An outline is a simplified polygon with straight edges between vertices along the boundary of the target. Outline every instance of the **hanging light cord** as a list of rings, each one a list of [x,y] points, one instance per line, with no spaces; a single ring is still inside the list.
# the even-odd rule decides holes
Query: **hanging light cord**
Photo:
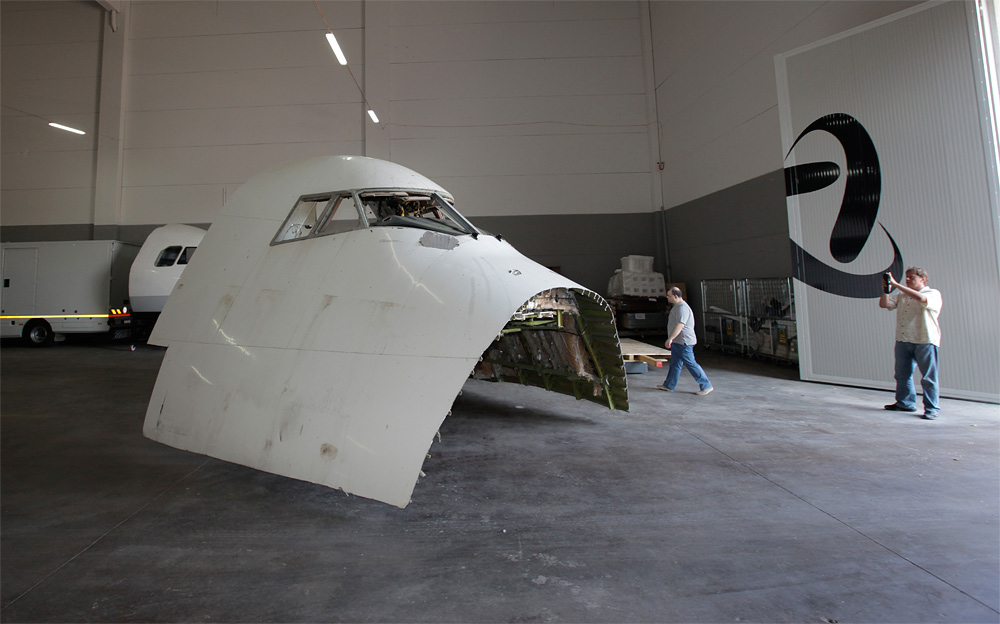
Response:
[[[373,110],[373,108],[370,104],[363,89],[360,85],[349,65],[345,65],[355,84],[363,100],[367,110]],[[323,21],[327,28],[328,33],[332,33],[332,29],[329,24],[319,4],[319,0],[314,0],[317,9]],[[382,128],[385,129],[385,124],[379,123]]]
[[[318,10],[324,22],[324,23],[327,27],[328,31],[332,31],[332,30],[323,13],[320,7],[318,0],[315,0],[315,3]]]

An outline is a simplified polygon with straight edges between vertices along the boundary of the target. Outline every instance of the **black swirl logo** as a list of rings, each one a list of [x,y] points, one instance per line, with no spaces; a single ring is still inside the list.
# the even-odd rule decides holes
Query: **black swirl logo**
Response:
[[[786,160],[801,139],[812,132],[821,131],[827,132],[839,141],[845,153],[847,172],[842,202],[830,239],[829,250],[834,259],[843,264],[849,264],[855,260],[864,248],[877,221],[881,192],[881,171],[877,152],[871,137],[861,123],[851,116],[843,113],[834,113],[817,119],[799,134],[786,156]],[[892,245],[894,254],[891,264],[884,270],[862,275],[847,272],[824,263],[791,240],[794,277],[804,283],[831,294],[852,298],[878,298],[882,291],[882,275],[889,271],[898,278],[902,275],[903,261],[898,245],[880,222],[880,227]],[[840,167],[835,162],[816,162],[785,168],[786,197],[816,192],[833,184],[841,175]]]

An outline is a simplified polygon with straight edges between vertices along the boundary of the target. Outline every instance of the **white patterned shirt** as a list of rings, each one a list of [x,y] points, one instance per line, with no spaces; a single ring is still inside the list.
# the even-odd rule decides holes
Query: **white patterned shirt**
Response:
[[[898,290],[888,297],[888,309],[897,311],[896,341],[918,344],[933,344],[940,347],[941,333],[938,318],[942,305],[942,297],[940,291],[925,287],[918,292],[926,296],[927,301],[922,303],[904,294]]]

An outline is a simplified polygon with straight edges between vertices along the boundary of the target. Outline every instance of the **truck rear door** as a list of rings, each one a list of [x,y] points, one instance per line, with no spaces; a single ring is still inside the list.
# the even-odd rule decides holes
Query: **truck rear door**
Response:
[[[38,248],[3,248],[2,269],[3,287],[0,296],[0,305],[3,315],[29,315],[35,312],[37,258]],[[2,336],[20,336],[24,319],[4,319]]]

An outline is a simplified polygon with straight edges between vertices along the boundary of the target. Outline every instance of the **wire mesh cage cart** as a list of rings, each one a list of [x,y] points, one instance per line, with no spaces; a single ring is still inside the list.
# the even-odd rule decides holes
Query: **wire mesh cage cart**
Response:
[[[701,281],[703,317],[701,324],[704,344],[708,347],[741,354],[746,353],[748,348],[744,290],[745,280],[727,279],[723,280],[705,280]]]
[[[754,278],[742,280],[745,299],[746,323],[748,334],[747,347],[750,355],[790,362],[798,361],[797,341],[792,278]]]

